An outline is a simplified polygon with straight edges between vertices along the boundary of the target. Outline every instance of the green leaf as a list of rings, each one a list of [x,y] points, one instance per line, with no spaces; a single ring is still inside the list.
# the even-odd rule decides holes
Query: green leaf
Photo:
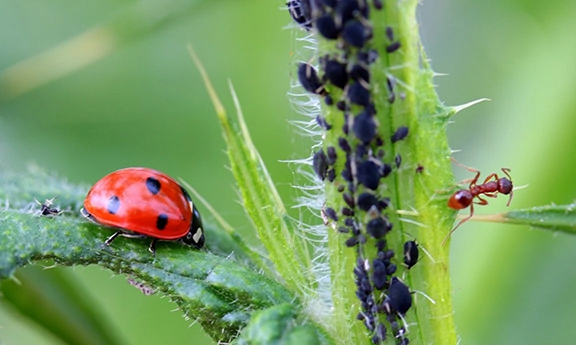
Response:
[[[237,112],[237,123],[232,123],[212,86],[208,76],[201,63],[190,46],[190,54],[201,74],[215,109],[223,131],[227,146],[230,165],[242,197],[243,205],[253,223],[261,241],[268,253],[269,258],[274,264],[277,272],[284,280],[289,289],[298,293],[299,297],[310,297],[317,283],[317,279],[311,270],[312,262],[306,242],[302,237],[296,234],[296,224],[287,215],[286,209],[264,164],[257,150],[253,144],[242,114],[238,100],[231,85],[230,86]],[[261,269],[270,274],[274,273],[269,266],[261,264]]]
[[[490,217],[485,216],[478,220],[502,221],[515,224],[522,224],[547,230],[558,231],[576,235],[576,204],[570,204],[568,205],[555,205],[536,207],[528,209],[517,210]]]
[[[252,317],[248,325],[243,331],[240,337],[233,343],[239,345],[273,345],[290,345],[313,345],[328,344],[327,339],[309,324],[304,324],[297,320],[298,315],[295,307],[290,304],[281,304],[261,311],[255,312]]]

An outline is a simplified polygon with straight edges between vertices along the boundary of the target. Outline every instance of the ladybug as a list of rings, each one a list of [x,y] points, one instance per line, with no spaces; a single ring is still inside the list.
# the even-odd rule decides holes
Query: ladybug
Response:
[[[157,240],[179,241],[197,248],[202,248],[205,240],[201,218],[187,191],[173,179],[164,173],[148,168],[133,167],[118,170],[107,175],[100,180],[91,188],[86,197],[81,212],[84,217],[98,224],[119,229],[105,241],[105,245],[110,245],[116,237],[121,236],[135,238],[142,238],[149,237],[153,238],[148,250],[154,255]]]

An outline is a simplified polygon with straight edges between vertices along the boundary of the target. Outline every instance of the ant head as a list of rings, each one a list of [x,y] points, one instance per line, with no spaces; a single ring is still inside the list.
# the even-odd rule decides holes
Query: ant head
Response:
[[[448,206],[453,209],[460,210],[458,209],[463,209],[467,207],[472,203],[473,197],[472,193],[468,190],[458,190],[451,196],[448,202]]]
[[[513,193],[513,184],[511,180],[511,176],[509,175],[510,169],[506,168],[502,168],[503,173],[509,178],[502,178],[498,179],[498,191],[503,194],[507,195],[510,194],[510,197],[507,206],[509,206],[512,199]]]
[[[513,188],[513,186],[512,181],[506,178],[501,178],[497,180],[498,186],[498,191],[499,193],[507,195],[511,193]]]

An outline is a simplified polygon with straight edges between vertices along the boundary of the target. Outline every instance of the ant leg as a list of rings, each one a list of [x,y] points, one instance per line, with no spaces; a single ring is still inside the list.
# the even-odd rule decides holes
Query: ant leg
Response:
[[[467,170],[476,174],[475,177],[470,180],[470,184],[469,187],[476,185],[481,173],[479,170],[466,166],[457,161],[455,158],[451,157],[451,159],[454,163]],[[464,180],[467,181],[469,180]]]
[[[485,184],[490,181],[493,177],[494,178],[496,182],[499,179],[497,174],[495,173],[491,173],[493,174],[488,175],[485,179],[483,183],[484,184]]]
[[[483,196],[492,198],[496,198],[498,194],[499,193],[495,192],[493,193],[484,193]],[[485,205],[489,203],[486,202],[487,203],[482,205]]]
[[[510,204],[513,196],[513,191],[511,191],[510,194],[509,201],[508,199],[507,208]]]
[[[458,227],[467,221],[473,216],[474,212],[474,204],[471,204],[470,207],[470,212],[469,216],[463,219],[447,234],[442,243],[442,246],[444,246],[451,235],[455,232]]]
[[[475,202],[475,204],[482,205],[488,205],[488,201],[484,199],[483,199],[479,196],[477,196],[477,198],[479,201],[480,202]],[[493,197],[495,197],[494,195]]]

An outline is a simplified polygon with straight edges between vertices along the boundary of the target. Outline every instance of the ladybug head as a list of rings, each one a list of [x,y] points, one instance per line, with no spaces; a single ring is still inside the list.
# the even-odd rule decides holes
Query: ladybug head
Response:
[[[197,248],[202,248],[204,245],[205,239],[202,222],[200,215],[194,204],[193,209],[193,219],[189,230],[187,234],[180,240],[185,244],[193,246]]]

